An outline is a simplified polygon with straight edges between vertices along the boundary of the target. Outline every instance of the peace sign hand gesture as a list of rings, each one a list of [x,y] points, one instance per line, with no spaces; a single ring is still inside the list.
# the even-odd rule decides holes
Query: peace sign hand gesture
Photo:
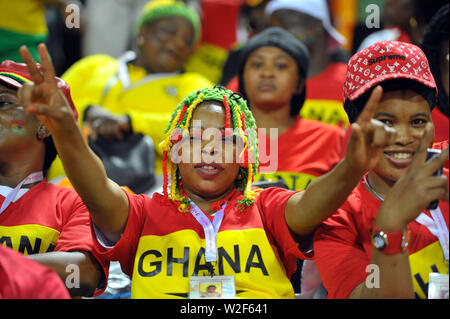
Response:
[[[34,60],[25,45],[20,48],[20,53],[23,59],[26,64],[33,83],[25,83],[18,91],[18,96],[19,104],[23,106],[26,113],[36,115],[40,122],[47,127],[52,134],[66,130],[71,127],[68,123],[76,123],[72,110],[65,96],[59,88],[53,65],[49,58],[47,47],[43,44],[38,44],[38,50],[41,61],[40,68]]]

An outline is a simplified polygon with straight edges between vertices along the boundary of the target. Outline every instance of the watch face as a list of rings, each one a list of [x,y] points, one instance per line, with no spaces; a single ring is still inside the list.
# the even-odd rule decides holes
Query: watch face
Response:
[[[386,245],[385,240],[381,234],[377,233],[373,235],[373,244],[377,249],[381,249],[385,248]]]

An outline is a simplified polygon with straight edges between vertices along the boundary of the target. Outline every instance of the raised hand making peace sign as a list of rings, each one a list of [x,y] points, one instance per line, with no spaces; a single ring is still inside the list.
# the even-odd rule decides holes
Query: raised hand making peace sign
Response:
[[[60,88],[61,84],[55,76],[54,68],[50,60],[47,48],[44,44],[39,44],[38,50],[41,60],[40,67],[33,59],[28,49],[24,45],[20,49],[20,53],[27,67],[33,82],[25,83],[18,91],[19,104],[23,106],[28,114],[35,114],[41,123],[45,125],[52,133],[56,130],[64,129],[68,123],[75,123],[74,110]]]
[[[36,115],[51,133],[56,148],[61,159],[67,176],[94,218],[97,212],[111,212],[113,215],[115,211],[128,212],[128,202],[121,188],[112,181],[107,178],[106,173],[101,161],[88,146],[74,115],[74,106],[61,91],[60,84],[56,78],[54,68],[50,60],[45,44],[39,44],[38,49],[42,65],[37,64],[31,56],[27,48],[23,46],[20,50],[21,55],[26,64],[33,82],[23,86],[18,93],[19,101],[27,113]],[[116,226],[115,220],[108,215],[104,218],[108,220],[106,224]],[[119,220],[120,226],[127,215],[119,213]],[[111,199],[108,195],[109,190],[118,196]],[[103,196],[96,196],[101,188]],[[98,219],[96,222],[102,223]]]

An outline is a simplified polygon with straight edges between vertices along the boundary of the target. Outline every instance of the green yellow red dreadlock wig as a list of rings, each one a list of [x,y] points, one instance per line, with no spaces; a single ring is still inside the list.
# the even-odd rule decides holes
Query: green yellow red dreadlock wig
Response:
[[[254,176],[257,172],[258,168],[258,159],[256,129],[256,124],[253,115],[249,110],[246,102],[239,94],[220,86],[216,86],[213,88],[206,88],[189,94],[175,109],[165,131],[166,137],[164,141],[159,144],[163,152],[163,172],[164,176],[163,193],[166,198],[176,202],[178,205],[178,210],[182,212],[190,212],[190,202],[184,193],[180,186],[180,179],[178,171],[178,165],[172,162],[170,155],[171,148],[184,137],[189,134],[189,129],[192,124],[191,120],[196,107],[203,102],[210,101],[220,102],[224,106],[225,114],[225,118],[224,129],[233,129],[233,135],[243,143],[243,148],[239,155],[239,162],[240,166],[238,176],[235,182],[235,189],[243,192],[243,199],[238,201],[238,208],[242,211],[247,207],[254,203],[258,193],[251,188]],[[169,177],[168,166],[170,166],[170,177],[171,185],[169,185]]]

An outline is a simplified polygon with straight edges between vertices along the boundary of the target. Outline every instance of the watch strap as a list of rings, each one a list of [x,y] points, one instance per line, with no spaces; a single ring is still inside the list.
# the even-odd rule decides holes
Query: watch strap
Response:
[[[381,251],[385,254],[396,254],[404,252],[408,248],[410,237],[410,231],[408,227],[402,232],[387,232],[380,229],[373,224],[370,230],[370,237],[372,241],[372,245],[376,248]],[[385,241],[384,247],[379,248],[373,245],[373,239],[375,235],[383,237]]]

